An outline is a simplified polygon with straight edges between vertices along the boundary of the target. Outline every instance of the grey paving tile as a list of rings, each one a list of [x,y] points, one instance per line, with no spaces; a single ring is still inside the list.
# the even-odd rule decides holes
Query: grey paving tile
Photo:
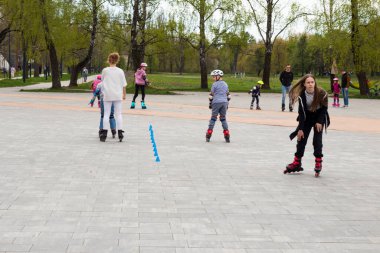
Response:
[[[324,168],[321,178],[313,178],[312,143],[308,144],[303,162],[305,172],[294,175],[282,175],[283,168],[292,158],[296,143],[288,141],[288,134],[294,129],[296,113],[279,113],[280,95],[263,93],[262,112],[249,111],[249,97],[236,93],[231,101],[228,117],[231,133],[231,143],[225,144],[218,121],[211,143],[205,143],[204,136],[209,116],[206,93],[188,93],[178,96],[147,96],[149,109],[131,111],[124,105],[123,113],[127,137],[125,142],[108,139],[106,143],[100,143],[97,138],[97,127],[99,116],[98,108],[86,108],[88,94],[17,93],[17,88],[0,89],[0,130],[3,134],[0,145],[0,252],[100,253],[234,253],[279,252],[283,253],[380,252],[380,180],[379,161],[372,151],[378,149],[380,134],[366,131],[334,130],[334,124],[342,120],[380,120],[380,100],[353,100],[349,110],[331,109],[332,127],[324,137]],[[148,123],[153,125],[161,162],[155,163],[149,138]],[[254,124],[250,120],[272,120],[272,124]],[[281,121],[292,122],[293,126],[283,126]]]

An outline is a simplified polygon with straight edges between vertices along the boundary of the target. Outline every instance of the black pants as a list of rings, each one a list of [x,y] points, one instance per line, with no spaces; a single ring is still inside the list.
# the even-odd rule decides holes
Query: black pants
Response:
[[[323,131],[317,132],[315,126],[316,122],[314,121],[306,121],[305,123],[303,133],[304,131],[304,138],[301,139],[301,141],[297,141],[297,150],[295,154],[295,156],[299,157],[299,158],[303,157],[308,138],[312,128],[313,129],[314,129],[313,143],[314,151],[314,156],[317,157],[323,157],[322,150],[323,145],[322,143],[322,139]]]
[[[142,99],[143,102],[145,98],[145,85],[139,85],[135,84],[135,91],[133,99],[133,102],[135,102],[136,97],[137,99],[138,94],[138,90],[141,89]]]
[[[252,96],[251,106],[253,106],[255,101],[256,98],[256,106],[259,107],[259,96]]]

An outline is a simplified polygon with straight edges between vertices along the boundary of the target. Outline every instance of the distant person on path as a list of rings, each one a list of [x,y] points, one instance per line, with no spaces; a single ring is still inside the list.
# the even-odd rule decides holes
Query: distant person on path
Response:
[[[83,82],[85,82],[83,83],[87,82],[88,72],[88,70],[85,66],[82,71]]]
[[[146,109],[147,108],[145,102],[145,87],[150,84],[147,78],[146,69],[148,65],[147,64],[143,62],[137,70],[134,75],[135,79],[135,91],[132,102],[130,108],[133,109],[135,108],[135,101],[138,95],[139,89],[141,89],[142,100],[141,101],[141,107],[142,109]]]
[[[11,78],[14,78],[15,76],[16,71],[15,67],[12,66],[11,69]]]
[[[344,69],[342,72],[341,84],[342,90],[342,94],[344,102],[344,108],[347,108],[349,104],[348,93],[348,89],[350,84],[351,78],[350,80],[350,76]]]
[[[122,127],[123,129],[122,108],[122,100],[126,100],[126,90],[127,82],[125,76],[124,71],[116,66],[119,61],[120,57],[118,53],[111,53],[108,57],[108,62],[110,66],[103,69],[102,72],[102,87],[104,107],[103,130],[101,130],[99,135],[100,141],[105,142],[107,137],[108,128],[110,124],[109,120],[112,106],[114,106],[115,117],[116,121],[116,127],[118,131],[118,136],[120,143],[124,137]]]
[[[335,77],[333,80],[333,87],[334,101],[332,105],[335,107],[339,107],[340,106],[339,101],[339,97],[341,89],[341,87],[339,83],[339,78]]]
[[[212,85],[210,96],[209,98],[210,100],[211,117],[206,135],[206,141],[209,142],[212,135],[214,126],[218,116],[222,124],[224,137],[226,142],[230,142],[230,135],[227,122],[226,117],[228,106],[228,101],[230,100],[230,96],[228,86],[226,82],[222,80],[223,75],[223,71],[219,70],[214,70],[210,73],[214,82]]]
[[[284,174],[288,173],[301,171],[303,170],[301,160],[303,156],[309,135],[312,129],[314,130],[313,142],[315,161],[315,176],[318,177],[322,169],[322,159],[323,155],[322,150],[323,145],[322,140],[323,128],[327,128],[330,123],[328,112],[328,93],[323,89],[318,87],[314,76],[310,74],[307,74],[298,81],[290,91],[290,96],[294,104],[297,100],[299,104],[298,113],[298,125],[295,131],[290,134],[290,140],[297,136],[297,143],[295,156],[293,162],[287,165]]]
[[[251,90],[247,93],[252,95],[252,99],[250,107],[251,111],[252,110],[254,105],[255,99],[256,101],[256,110],[261,110],[260,106],[259,105],[259,97],[261,94],[260,92],[261,86],[265,83],[261,80],[260,79],[257,83],[257,85],[253,86]]]
[[[279,78],[282,85],[282,111],[286,110],[285,109],[285,98],[287,93],[289,93],[293,79],[293,74],[291,71],[291,66],[289,65],[287,65],[284,71],[282,71]],[[289,97],[289,111],[291,112],[293,111],[292,102],[290,96]]]

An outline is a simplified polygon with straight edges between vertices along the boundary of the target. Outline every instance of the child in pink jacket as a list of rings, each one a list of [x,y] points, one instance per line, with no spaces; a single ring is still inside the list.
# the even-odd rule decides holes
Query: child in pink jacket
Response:
[[[140,88],[141,90],[142,98],[141,103],[141,107],[142,109],[146,109],[147,108],[144,100],[145,98],[145,87],[149,84],[146,73],[146,69],[148,65],[145,63],[141,63],[140,66],[135,73],[135,91],[132,103],[130,108],[133,109],[135,108],[135,101],[138,95],[138,92]]]
[[[334,97],[334,101],[332,105],[335,107],[339,107],[340,106],[339,101],[339,95],[341,91],[341,87],[339,83],[339,79],[335,77],[333,80],[333,89]]]

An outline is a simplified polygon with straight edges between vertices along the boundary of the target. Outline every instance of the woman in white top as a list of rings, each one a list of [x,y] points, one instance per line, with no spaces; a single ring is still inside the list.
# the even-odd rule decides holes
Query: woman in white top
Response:
[[[127,82],[125,76],[124,71],[116,66],[119,61],[120,57],[118,53],[111,53],[108,57],[108,62],[110,66],[103,69],[102,72],[102,89],[104,105],[104,114],[103,125],[104,129],[100,132],[100,141],[105,142],[107,135],[109,123],[109,118],[111,111],[112,104],[114,107],[114,114],[116,121],[116,127],[118,131],[118,136],[121,143],[123,136],[123,131],[122,129],[123,123],[121,111],[122,111],[122,100],[126,100],[126,90]]]

